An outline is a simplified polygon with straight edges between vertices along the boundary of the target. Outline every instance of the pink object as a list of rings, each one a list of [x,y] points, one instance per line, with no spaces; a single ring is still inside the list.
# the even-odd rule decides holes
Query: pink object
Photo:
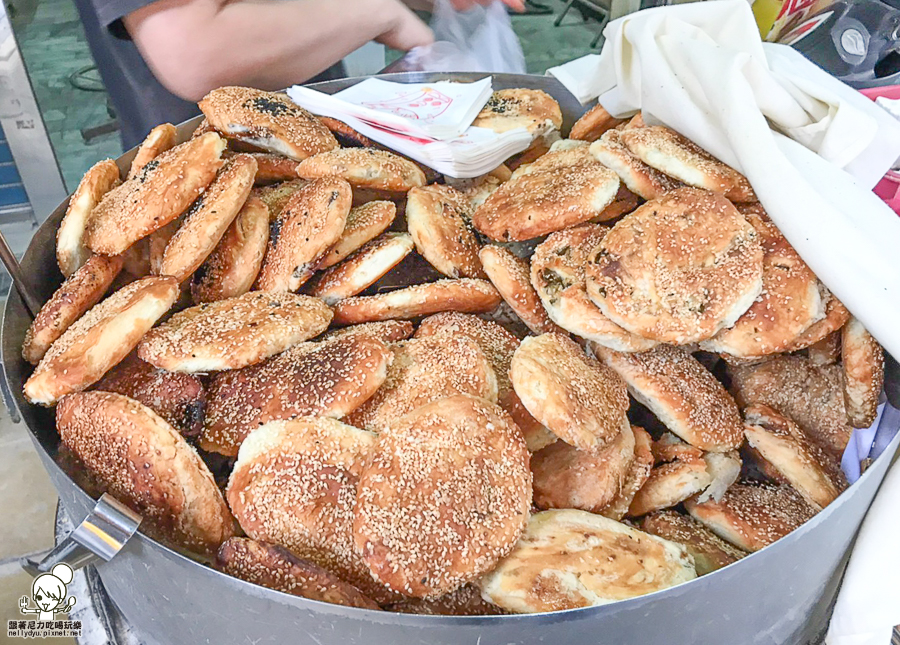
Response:
[[[884,177],[874,188],[874,192],[892,208],[896,213],[900,214],[900,172],[889,170]],[[900,99],[900,85],[861,89],[861,93],[872,100],[882,97],[893,100]]]

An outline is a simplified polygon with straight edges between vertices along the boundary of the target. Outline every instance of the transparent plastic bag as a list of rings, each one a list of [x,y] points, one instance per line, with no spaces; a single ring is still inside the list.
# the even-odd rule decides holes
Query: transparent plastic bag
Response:
[[[512,28],[511,21],[503,3],[497,0],[485,6],[477,5],[464,12],[456,11],[448,0],[435,0],[431,24],[435,37],[435,43],[427,47],[415,48],[404,57],[402,67],[409,71],[522,73],[526,71],[524,56],[518,38]]]

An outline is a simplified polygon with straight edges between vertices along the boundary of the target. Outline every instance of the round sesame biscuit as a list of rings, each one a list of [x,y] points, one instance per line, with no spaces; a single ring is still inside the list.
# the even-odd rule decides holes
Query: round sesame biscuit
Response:
[[[560,439],[581,450],[597,455],[620,434],[629,404],[625,384],[612,370],[588,355],[573,341],[561,334],[544,334],[524,339],[514,354],[509,372],[513,387],[527,410]]]
[[[672,507],[692,496],[700,493],[712,483],[712,476],[708,473],[706,462],[702,459],[684,460],[680,459],[654,467],[645,483],[637,492],[629,507],[628,516],[639,517],[652,512]]]
[[[301,179],[295,179],[290,181],[279,182],[269,185],[260,187],[256,187],[251,191],[251,195],[257,196],[268,207],[270,220],[275,221],[278,217],[289,199],[301,188],[310,183]]]
[[[598,161],[615,172],[626,187],[635,194],[646,200],[656,199],[662,196],[667,192],[683,186],[683,183],[659,171],[645,163],[635,155],[621,141],[622,130],[610,129],[591,145],[590,152]]]
[[[508,250],[494,245],[489,245],[482,248],[478,255],[485,272],[503,299],[530,330],[535,334],[550,333],[564,333],[564,331],[550,319],[530,281],[530,269],[527,261],[515,255]]]
[[[475,616],[504,615],[508,613],[482,598],[480,589],[473,584],[467,584],[449,593],[433,599],[407,599],[384,607],[389,612],[421,615],[444,616]]]
[[[182,282],[198,269],[215,248],[246,202],[251,190],[257,167],[255,159],[248,155],[239,154],[228,160],[213,181],[184,214],[183,221],[166,245],[158,270],[159,275],[170,275]]]
[[[509,368],[514,354],[520,343],[520,339],[495,322],[483,319],[476,316],[454,312],[443,312],[424,319],[416,330],[415,338],[423,338],[439,336],[450,337],[462,335],[474,341],[484,353],[495,373],[498,385],[497,401],[499,406],[509,414],[522,432],[529,450],[535,452],[557,441],[557,437],[528,413],[512,386],[509,376]]]
[[[359,479],[353,531],[357,552],[362,555],[373,575],[393,590],[412,597],[433,597],[448,593],[490,571],[514,547],[528,519],[531,502],[531,474],[528,467],[529,455],[523,439],[511,419],[497,406],[473,396],[457,395],[430,403],[411,413],[380,436]]]
[[[234,537],[224,542],[218,550],[215,565],[217,569],[233,577],[265,587],[300,597],[338,605],[377,610],[379,606],[349,583],[345,582],[328,570],[308,560],[299,558],[284,547],[246,538]]]
[[[640,527],[643,531],[684,546],[693,558],[698,575],[702,576],[727,566],[745,557],[747,553],[724,541],[703,525],[688,515],[665,509],[646,516],[640,522]]]
[[[598,103],[582,115],[573,125],[568,136],[571,139],[593,142],[601,138],[603,134],[612,129],[627,122],[627,119],[621,119],[613,117],[602,105]]]
[[[102,376],[131,352],[143,336],[174,303],[178,295],[178,283],[171,277],[148,277],[128,284],[94,306],[70,326],[49,348],[24,386],[25,397],[33,404],[52,406],[64,395],[83,390],[98,381]]]
[[[337,148],[337,141],[328,129],[314,116],[293,102],[286,94],[263,91],[251,88],[230,86],[216,89],[205,96],[198,105],[212,127],[230,137],[272,153],[278,154],[300,161],[310,156]]]
[[[857,428],[867,428],[875,421],[878,403],[884,385],[884,352],[878,341],[873,338],[858,319],[851,317],[841,330],[841,348],[845,406],[850,425]]]
[[[588,297],[586,292],[584,266],[588,256],[608,232],[608,227],[595,224],[585,224],[551,234],[536,247],[531,258],[531,282],[550,319],[568,332],[619,351],[644,351],[656,346],[656,341],[643,338],[627,331],[607,318]]]
[[[395,218],[397,210],[396,204],[387,200],[376,200],[351,208],[347,218],[344,230],[338,240],[326,253],[318,265],[317,269],[326,269],[341,261],[370,241],[382,234],[391,224]]]
[[[319,342],[302,343],[260,364],[239,370],[222,372],[214,376],[208,386],[208,404],[199,445],[205,450],[235,457],[245,437],[256,428],[271,421],[307,416],[343,418],[360,406],[374,394],[385,381],[393,355],[387,345],[374,334],[358,333]]]
[[[764,253],[763,261],[762,292],[745,313],[730,327],[722,330],[712,338],[700,343],[701,349],[712,352],[723,352],[739,358],[759,357],[784,351],[795,343],[800,334],[825,316],[825,306],[820,294],[818,279],[791,246],[773,223],[753,213],[744,216],[757,231]]]
[[[617,352],[592,343],[591,351],[622,378],[627,385],[629,393],[640,403],[649,408],[666,427],[686,442],[705,451],[726,452],[737,449],[743,442],[743,425],[736,402],[713,375],[686,350],[668,345],[660,345],[650,351],[638,353]]]
[[[121,270],[123,263],[121,255],[112,257],[91,255],[86,262],[67,278],[43,306],[27,330],[23,342],[22,356],[30,363],[37,365],[54,342],[77,320],[89,309],[101,300]]]
[[[590,154],[588,144],[549,152],[523,170],[518,171],[487,198],[472,214],[472,223],[476,229],[496,241],[521,241],[535,238],[594,219],[615,199],[620,183],[615,173],[601,164]]]
[[[696,572],[690,556],[683,546],[643,532],[624,524],[584,511],[567,509],[543,511],[532,515],[525,531],[512,553],[503,560],[496,569],[479,581],[484,597],[508,611],[526,613],[559,611],[606,604],[662,590],[696,578]]]
[[[91,257],[91,251],[85,246],[84,237],[87,224],[94,210],[106,194],[121,184],[120,173],[117,165],[113,160],[107,159],[97,163],[86,172],[75,191],[70,198],[65,215],[59,225],[56,240],[56,254],[59,267],[64,277],[69,277]]]
[[[642,487],[649,477],[654,464],[654,457],[652,453],[652,440],[649,434],[642,428],[638,426],[631,426],[635,437],[634,457],[619,492],[607,506],[599,511],[600,515],[620,522],[627,515],[631,503],[637,493]]]
[[[661,342],[687,344],[711,338],[722,329],[731,326],[749,309],[761,292],[763,283],[763,251],[756,231],[728,200],[712,192],[691,188],[682,188],[668,193],[660,199],[650,201],[622,219],[609,231],[589,257],[585,268],[587,295],[609,318],[632,333]]]
[[[100,481],[106,490],[143,517],[141,530],[154,538],[201,555],[212,555],[223,541],[234,535],[233,520],[226,504],[209,470],[194,450],[167,422],[147,407],[123,395],[105,392],[88,392],[68,395],[60,401],[56,416],[57,429],[63,441]]]
[[[138,348],[139,357],[157,367],[168,371],[192,373],[239,369],[260,362],[324,331],[331,320],[331,311],[320,299],[288,293],[273,293],[251,292],[238,297],[191,307],[176,314],[163,324],[149,332],[142,340]]]
[[[227,229],[219,242],[200,267],[194,272],[191,285],[191,294],[195,303],[212,302],[240,296],[248,292],[257,278],[267,246],[269,231],[269,212],[265,204],[256,196],[251,194]]]
[[[377,322],[367,323],[329,330],[323,335],[322,340],[337,338],[360,333],[372,335],[386,343],[392,343],[408,339],[413,335],[414,327],[410,321],[400,320],[388,320]]]
[[[532,455],[531,463],[535,506],[544,510],[552,508],[571,508],[596,513],[609,506],[621,490],[634,458],[635,439],[629,423],[625,420],[618,436],[597,454],[581,451],[560,440]]]
[[[549,94],[541,90],[524,88],[495,90],[473,122],[471,126],[489,129],[500,134],[518,128],[523,128],[536,137],[561,128],[563,120],[562,112],[558,102]]]
[[[257,288],[261,291],[295,291],[310,278],[321,259],[338,240],[343,232],[352,201],[352,190],[347,182],[337,177],[327,177],[311,181],[292,194],[277,217],[271,222],[267,249],[257,280]]]
[[[745,432],[749,445],[757,451],[816,511],[821,510],[837,498],[846,482],[833,479],[826,464],[831,459],[820,450],[794,422],[765,405],[752,405],[744,410],[746,422]]]
[[[317,276],[310,285],[308,293],[322,300],[331,307],[341,300],[358,294],[376,282],[404,259],[415,247],[412,237],[406,233],[393,232],[384,234],[365,245],[343,261]]]
[[[375,148],[337,148],[310,157],[300,162],[297,167],[297,174],[302,178],[309,180],[333,176],[341,177],[354,187],[397,192],[405,192],[414,187],[425,186],[425,176],[421,169],[410,160],[388,151]]]
[[[445,275],[451,277],[486,278],[478,254],[480,245],[471,227],[471,206],[464,194],[449,186],[436,184],[410,190],[407,197],[406,214],[408,229],[414,240],[418,251],[432,266]]]
[[[755,552],[785,536],[815,516],[816,512],[791,486],[759,482],[742,481],[730,487],[720,501],[709,500],[703,503],[697,503],[690,499],[685,501],[685,506],[691,516],[703,524],[721,538],[744,551]]]
[[[484,313],[492,311],[501,303],[501,296],[487,280],[465,279],[455,280],[450,279],[416,285],[370,296],[358,296],[344,299],[334,307],[334,324],[347,325],[394,319],[411,319],[445,311],[455,311],[473,313]]]
[[[735,170],[715,158],[685,137],[665,126],[643,126],[645,127],[623,129],[620,133],[620,140],[632,153],[649,166],[688,185],[718,193],[735,202],[756,202],[757,198],[746,178]]]
[[[347,422],[358,427],[378,432],[390,431],[403,416],[431,402],[458,394],[473,395],[496,404],[498,397],[498,380],[489,360],[476,342],[464,335],[452,337],[440,336],[425,338],[415,338],[392,345],[393,358],[383,385],[371,398],[346,417]]]
[[[136,177],[152,160],[175,146],[177,142],[177,128],[168,122],[153,128],[140,145],[132,161],[127,177],[128,180]]]
[[[375,445],[377,435],[328,418],[301,417],[293,420],[272,421],[251,432],[242,444],[228,484],[227,497],[236,519],[250,538],[284,546],[297,556],[311,561],[339,576],[379,602],[396,598],[371,576],[365,563],[353,547],[353,523],[358,480],[367,460]]]
[[[139,174],[106,193],[93,210],[84,232],[84,244],[97,254],[114,255],[122,253],[136,242],[175,219],[189,207],[213,180],[223,164],[221,157],[226,145],[224,139],[213,133],[208,133],[172,148],[146,164]]]

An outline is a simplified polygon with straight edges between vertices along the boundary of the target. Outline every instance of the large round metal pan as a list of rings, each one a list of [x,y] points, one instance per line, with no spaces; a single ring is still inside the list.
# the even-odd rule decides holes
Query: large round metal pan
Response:
[[[114,559],[97,567],[105,587],[127,619],[143,637],[162,645],[314,643],[318,645],[424,644],[433,645],[493,645],[549,643],[639,645],[783,645],[813,643],[823,633],[829,608],[835,595],[850,544],[900,442],[899,436],[858,482],[819,515],[785,539],[718,572],[665,591],[609,605],[541,615],[466,618],[405,615],[347,608],[302,599],[237,580],[197,563],[138,533]],[[30,318],[14,290],[7,300],[2,329],[2,364],[16,404],[68,514],[79,522],[95,503],[53,462],[59,445],[52,411],[27,404],[21,389],[32,368],[21,359],[20,348]],[[33,280],[36,294],[45,300],[61,282],[54,255],[55,230],[66,208],[62,203],[37,232],[22,261],[23,272]],[[529,87],[546,90],[560,101],[568,128],[584,109],[554,78],[495,74],[494,88]],[[396,74],[383,77],[401,81],[472,80],[482,75]],[[341,80],[315,86],[328,93],[344,89],[355,80]],[[197,123],[196,119],[179,127],[182,138],[187,138]],[[118,160],[123,171],[129,166],[133,151]],[[890,415],[884,422],[898,424],[898,419]]]

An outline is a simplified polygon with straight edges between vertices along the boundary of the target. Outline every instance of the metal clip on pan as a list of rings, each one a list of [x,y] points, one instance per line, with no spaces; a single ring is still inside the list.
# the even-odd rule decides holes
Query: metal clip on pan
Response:
[[[20,565],[33,576],[51,571],[54,566],[63,562],[68,564],[74,571],[99,560],[109,561],[121,550],[137,530],[143,518],[108,494],[104,494],[84,521],[40,561],[24,558]]]

